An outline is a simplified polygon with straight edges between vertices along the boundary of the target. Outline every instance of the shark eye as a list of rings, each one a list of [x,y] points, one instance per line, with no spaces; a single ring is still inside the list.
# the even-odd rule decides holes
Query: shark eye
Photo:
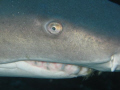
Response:
[[[62,30],[63,29],[61,24],[57,22],[51,22],[49,23],[48,23],[47,27],[47,31],[51,34],[56,35],[60,34]]]

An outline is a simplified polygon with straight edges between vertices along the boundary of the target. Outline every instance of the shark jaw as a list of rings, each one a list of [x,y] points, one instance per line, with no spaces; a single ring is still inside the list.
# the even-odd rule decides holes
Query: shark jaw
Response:
[[[72,78],[80,76],[86,76],[90,75],[93,71],[94,70],[85,67],[74,65],[69,64],[55,63],[48,62],[34,61],[17,61],[19,62],[14,62],[5,64],[1,64],[0,67],[0,76],[4,76],[17,77],[27,77],[42,78],[54,78],[52,79],[59,78]]]

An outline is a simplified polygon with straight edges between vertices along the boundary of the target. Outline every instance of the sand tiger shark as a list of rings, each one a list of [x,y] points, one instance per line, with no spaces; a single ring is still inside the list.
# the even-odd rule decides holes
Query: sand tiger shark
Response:
[[[83,76],[90,75],[94,70],[112,72],[120,70],[120,6],[114,3],[107,0],[49,0],[0,0],[0,76],[24,77],[45,78],[70,78],[79,76]]]

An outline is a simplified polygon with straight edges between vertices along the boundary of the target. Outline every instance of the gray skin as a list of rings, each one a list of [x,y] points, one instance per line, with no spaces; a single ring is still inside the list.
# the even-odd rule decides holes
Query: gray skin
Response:
[[[110,61],[111,63],[111,57],[117,54],[118,59],[119,58],[120,48],[120,6],[109,1],[105,0],[75,0],[77,1],[71,0],[44,0],[33,0],[29,1],[25,0],[0,0],[0,63],[2,64],[19,61],[28,60],[34,60],[41,61],[54,62],[78,65],[103,71],[111,71]],[[63,29],[61,33],[57,35],[52,35],[54,34],[47,33],[47,24],[53,21],[61,24]]]

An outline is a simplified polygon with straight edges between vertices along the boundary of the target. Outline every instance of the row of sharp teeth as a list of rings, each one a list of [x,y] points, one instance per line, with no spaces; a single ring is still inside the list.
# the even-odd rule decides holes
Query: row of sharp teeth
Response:
[[[34,66],[44,69],[52,71],[63,71],[69,74],[78,75],[84,76],[82,75],[88,75],[91,71],[92,70],[85,67],[82,67],[74,65],[67,64],[55,63],[42,62],[38,61],[27,61],[27,63],[32,64]]]

